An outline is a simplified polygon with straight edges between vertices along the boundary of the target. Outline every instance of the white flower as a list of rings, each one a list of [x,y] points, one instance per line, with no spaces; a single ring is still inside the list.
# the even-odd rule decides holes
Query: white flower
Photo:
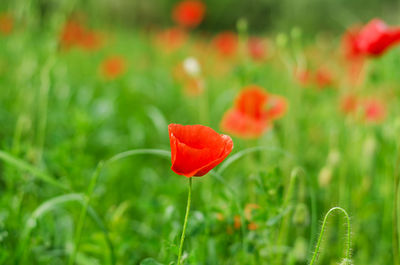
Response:
[[[193,57],[187,57],[183,62],[183,67],[185,71],[188,75],[194,76],[198,76],[200,74],[201,70],[200,65],[197,59]]]

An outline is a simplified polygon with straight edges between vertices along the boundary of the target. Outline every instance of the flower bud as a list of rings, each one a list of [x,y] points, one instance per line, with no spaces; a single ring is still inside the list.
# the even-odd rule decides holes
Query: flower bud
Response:
[[[318,182],[320,187],[326,187],[330,184],[332,177],[332,169],[330,167],[326,166],[321,169],[321,170],[318,177]]]
[[[285,47],[287,43],[288,39],[286,35],[287,34],[281,33],[277,35],[276,40],[277,45],[281,47]]]
[[[307,205],[303,204],[305,203],[299,203],[301,204],[297,204],[294,212],[292,220],[295,225],[302,226],[307,226],[309,223],[309,213]]]

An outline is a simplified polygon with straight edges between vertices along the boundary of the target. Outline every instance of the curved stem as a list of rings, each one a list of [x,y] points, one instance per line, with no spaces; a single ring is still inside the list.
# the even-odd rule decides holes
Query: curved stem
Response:
[[[219,167],[217,171],[218,174],[222,175],[222,172],[227,168],[234,162],[246,155],[249,154],[266,150],[268,151],[280,153],[292,159],[295,159],[294,155],[284,150],[277,147],[255,146],[257,147],[253,147],[242,150],[226,159]]]
[[[343,208],[339,207],[332,207],[327,213],[324,218],[317,244],[311,261],[309,265],[313,265],[316,260],[318,256],[320,247],[324,233],[326,225],[327,225],[327,220],[331,213],[335,211],[339,211],[343,213],[345,216],[347,223],[347,231],[348,229],[347,236],[347,242],[346,259],[350,261],[351,253],[351,233],[350,218],[348,214]]]
[[[183,226],[183,230],[181,235],[180,244],[178,255],[177,265],[180,265],[181,263],[181,258],[183,246],[185,236],[187,225],[188,218],[189,214],[191,201],[192,185],[192,178],[189,178],[189,186],[188,197],[187,201],[186,212]]]
[[[56,209],[69,202],[79,202],[82,206],[85,205],[85,199],[83,194],[77,193],[70,193],[51,198],[40,205],[30,216],[27,220],[22,230],[20,242],[17,248],[16,253],[16,258],[14,262],[16,264],[26,264],[25,260],[26,254],[28,247],[28,242],[30,238],[32,230],[36,227],[38,219],[45,215],[52,210]],[[111,257],[111,264],[115,264],[115,259],[114,248],[108,233],[107,229],[95,210],[88,205],[87,210],[89,215],[98,226],[103,233],[109,249]]]
[[[117,154],[105,161],[107,162],[104,163],[109,164],[117,161],[131,156],[147,154],[154,155],[158,155],[162,157],[164,157],[168,159],[170,158],[170,152],[166,150],[158,149],[134,149],[126,151]]]

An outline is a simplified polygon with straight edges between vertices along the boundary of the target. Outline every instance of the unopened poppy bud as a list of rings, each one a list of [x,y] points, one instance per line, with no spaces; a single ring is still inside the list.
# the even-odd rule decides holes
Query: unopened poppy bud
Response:
[[[301,203],[297,205],[296,206],[293,216],[293,220],[292,218],[294,224],[300,226],[305,226],[309,224],[309,213],[307,205],[303,204],[305,203]]]
[[[246,33],[248,28],[248,23],[246,19],[244,18],[240,18],[237,22],[237,29],[240,34]]]
[[[334,150],[331,150],[328,156],[328,164],[332,166],[334,166],[338,164],[340,160],[340,152],[336,149],[332,149]]]
[[[332,171],[331,167],[326,166],[321,169],[321,170],[318,177],[318,182],[320,187],[326,187],[330,184],[332,177]]]
[[[288,39],[286,35],[287,34],[281,33],[277,35],[276,41],[277,45],[281,47],[285,47],[287,43]]]

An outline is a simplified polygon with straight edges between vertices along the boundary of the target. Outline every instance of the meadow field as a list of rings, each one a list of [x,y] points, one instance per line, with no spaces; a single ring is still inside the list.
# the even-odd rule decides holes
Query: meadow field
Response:
[[[159,265],[287,265],[310,264],[400,265],[399,175],[400,171],[400,20],[375,16],[347,24],[338,30],[311,33],[295,24],[284,30],[253,31],[248,18],[237,18],[234,27],[215,31],[200,28],[207,20],[210,1],[175,1],[171,9],[165,11],[169,20],[167,24],[135,27],[121,26],[109,19],[105,23],[74,1],[63,1],[63,7],[48,9],[38,4],[46,1],[6,1],[0,5],[0,264]]]

